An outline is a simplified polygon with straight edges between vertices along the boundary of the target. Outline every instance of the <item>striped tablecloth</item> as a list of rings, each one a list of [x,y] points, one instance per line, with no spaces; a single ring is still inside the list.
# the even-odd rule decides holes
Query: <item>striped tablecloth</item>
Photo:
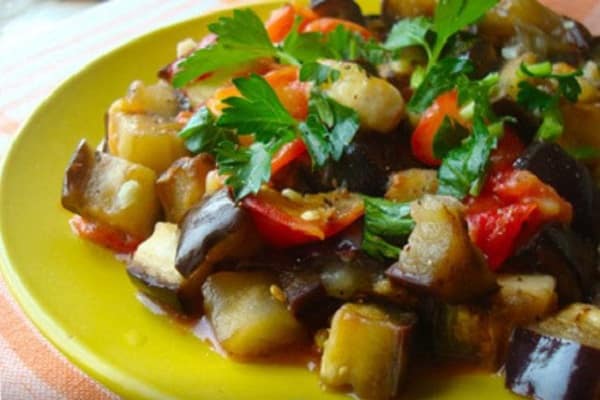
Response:
[[[152,29],[218,8],[234,6],[248,2],[244,0],[113,0],[93,7],[61,22],[53,29],[28,35],[21,40],[8,43],[0,41],[0,158],[5,153],[13,135],[39,102],[55,88],[60,82],[97,56],[130,39]],[[10,295],[0,276],[0,400],[43,399],[114,399],[118,397],[85,375],[51,347],[24,316]],[[600,34],[600,0],[544,0],[559,11],[584,21],[596,34]]]

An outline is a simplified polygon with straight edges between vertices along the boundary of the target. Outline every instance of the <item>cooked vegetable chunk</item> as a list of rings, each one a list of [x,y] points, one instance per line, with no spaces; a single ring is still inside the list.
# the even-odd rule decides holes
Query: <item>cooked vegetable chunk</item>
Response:
[[[144,86],[141,82],[137,81],[132,84],[126,97],[115,101],[109,109],[107,122],[108,148],[110,153],[133,162],[141,164],[153,169],[158,173],[162,172],[177,159],[188,154],[183,141],[177,134],[182,126],[174,118],[178,110],[178,104],[174,89],[162,81],[152,86]]]
[[[498,45],[509,45],[514,48],[508,55],[513,52],[519,54],[525,51],[531,51],[545,58],[551,57],[564,59],[577,60],[586,55],[591,43],[591,34],[580,24],[560,16],[536,0],[501,0],[499,4],[488,12],[479,26],[481,34],[493,40]]]
[[[206,183],[205,183],[208,172],[214,169],[215,165],[213,157],[204,153],[191,158],[185,157],[176,161],[159,177],[156,183],[156,191],[163,208],[167,220],[178,224],[189,209],[201,200],[205,193]]]
[[[194,276],[194,280],[205,280],[215,263],[250,255],[256,250],[259,245],[257,235],[254,231],[252,223],[245,211],[236,205],[230,195],[228,189],[225,188],[206,198],[200,203],[190,209],[181,223],[181,237],[178,245],[175,264],[178,271],[186,277]]]
[[[545,183],[553,187],[558,193],[562,197],[572,205],[574,213],[572,226],[576,232],[597,242],[600,238],[600,190],[596,185],[586,167],[577,162],[558,145],[554,143],[540,142],[533,142],[515,162],[515,167],[529,170]]]
[[[569,228],[557,223],[550,223],[541,228],[539,232],[517,251],[516,256],[509,260],[509,267],[514,270],[521,271],[528,271],[552,275],[557,279],[557,292],[560,304],[568,304],[575,301],[592,300],[594,293],[594,286],[598,278],[598,255],[596,246],[589,240],[583,239]]]
[[[211,323],[218,341],[229,354],[242,357],[265,355],[305,340],[306,334],[303,328],[287,309],[285,303],[274,298],[270,292],[270,287],[275,283],[275,279],[267,273],[257,272],[219,272],[209,277],[202,287],[205,311]]]
[[[169,306],[178,312],[183,309],[179,295],[179,290],[183,281],[183,277],[175,268],[175,254],[180,232],[176,224],[158,222],[155,227],[154,234],[138,247],[127,267],[127,271],[133,283],[145,294],[161,303]]]
[[[433,341],[435,352],[439,356],[472,360],[483,366],[495,370],[503,362],[510,334],[515,327],[538,321],[552,313],[556,308],[555,279],[549,276],[541,275],[501,275],[498,279],[500,290],[490,298],[489,304],[469,305],[442,305],[436,308],[433,321]]]
[[[320,377],[325,384],[334,388],[350,387],[360,398],[369,400],[390,399],[396,394],[406,370],[410,339],[416,319],[413,314],[404,314],[393,317],[375,305],[347,303],[336,312],[333,318],[329,336],[325,344],[321,364]]]
[[[506,366],[506,386],[515,393],[543,400],[562,400],[599,399],[600,392],[600,308],[587,304],[573,304],[557,315],[532,326],[517,329],[512,336]]]
[[[123,231],[139,238],[146,238],[151,234],[155,223],[159,216],[160,208],[155,192],[154,183],[156,176],[154,171],[141,165],[130,162],[107,154],[92,150],[84,139],[79,145],[73,155],[65,174],[62,191],[62,203],[63,207],[91,221],[97,221]]]
[[[394,129],[405,115],[405,106],[403,98],[399,91],[392,85],[383,79],[369,76],[361,67],[353,63],[328,62],[329,67],[337,69],[340,73],[339,77],[334,83],[324,85],[324,92],[339,103],[355,110],[359,115],[361,128],[382,133],[387,133]]]
[[[320,17],[325,17],[338,18],[354,22],[359,24],[364,25],[365,20],[360,7],[354,0],[311,0],[310,5],[311,9]]]
[[[419,199],[426,194],[433,194],[437,192],[438,186],[437,171],[435,170],[413,168],[394,173],[390,178],[387,190],[385,194],[385,199],[401,202],[407,202]]]
[[[388,269],[387,274],[398,283],[429,293],[443,301],[453,303],[467,301],[491,292],[497,288],[494,277],[488,268],[479,250],[474,247],[469,238],[463,212],[463,205],[455,199],[450,197],[427,195],[411,205],[411,215],[416,225],[400,255],[399,261]]]
[[[385,21],[390,24],[402,18],[422,16],[433,16],[437,1],[435,0],[382,0],[382,9],[381,14]]]

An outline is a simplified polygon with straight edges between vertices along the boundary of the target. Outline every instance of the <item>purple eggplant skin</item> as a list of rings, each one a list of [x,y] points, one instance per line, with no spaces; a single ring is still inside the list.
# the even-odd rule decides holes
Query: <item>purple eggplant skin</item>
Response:
[[[351,21],[361,25],[365,25],[365,20],[360,7],[354,0],[311,0],[310,5],[311,9],[320,17],[327,17],[338,18]]]
[[[590,239],[584,239],[569,228],[559,223],[548,223],[540,228],[537,234],[517,250],[515,254],[506,264],[505,270],[547,274],[555,276],[557,284],[557,292],[560,304],[564,305],[579,301],[591,301],[594,297],[596,284],[600,279],[597,269],[598,261],[598,253],[596,247]]]
[[[567,339],[546,335],[531,328],[517,328],[513,333],[505,366],[505,386],[515,393],[541,400],[600,400],[600,349],[595,348]]]
[[[515,168],[528,170],[537,176],[540,180],[554,188],[558,194],[573,205],[573,216],[572,227],[574,231],[592,240],[597,245],[600,238],[600,190],[586,167],[578,162],[567,153],[556,143],[534,141],[514,163]]]
[[[180,225],[181,233],[176,254],[175,268],[187,279],[198,270],[206,269],[203,274],[207,275],[213,264],[226,260],[243,258],[254,253],[260,246],[250,218],[244,210],[236,204],[226,187],[206,198],[187,212]]]

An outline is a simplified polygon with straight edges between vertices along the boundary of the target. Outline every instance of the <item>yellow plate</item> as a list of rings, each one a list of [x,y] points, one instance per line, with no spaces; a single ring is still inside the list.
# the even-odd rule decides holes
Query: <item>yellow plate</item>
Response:
[[[22,129],[5,160],[0,187],[0,231],[3,244],[2,271],[12,291],[26,313],[48,339],[82,369],[117,393],[127,398],[249,399],[338,399],[344,396],[321,391],[317,374],[298,366],[239,364],[222,358],[185,328],[163,316],[153,314],[140,303],[122,265],[109,252],[77,238],[70,232],[67,222],[70,215],[60,207],[60,193],[63,171],[79,140],[84,136],[92,143],[98,143],[102,137],[104,113],[113,99],[122,96],[131,81],[138,78],[152,83],[158,69],[173,59],[176,42],[185,37],[201,37],[206,31],[206,24],[225,13],[221,12],[188,21],[148,34],[103,56],[63,83],[36,111]],[[501,378],[489,375],[471,375],[449,381],[431,377],[418,384],[408,382],[414,396],[459,399],[478,397],[497,399],[511,397],[502,387]],[[269,5],[254,6],[255,10],[264,18],[276,3],[271,0]],[[375,7],[371,1],[366,8],[373,12]]]

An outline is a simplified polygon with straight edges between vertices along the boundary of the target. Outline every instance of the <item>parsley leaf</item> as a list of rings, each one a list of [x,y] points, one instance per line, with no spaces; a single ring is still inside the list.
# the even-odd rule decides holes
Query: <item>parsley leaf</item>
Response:
[[[561,136],[564,130],[563,119],[560,109],[560,103],[561,95],[574,104],[577,100],[581,92],[581,88],[576,78],[582,74],[581,70],[566,74],[556,74],[552,72],[552,65],[549,61],[530,65],[521,64],[519,72],[525,76],[532,77],[538,79],[552,79],[557,81],[558,85],[558,93],[549,93],[540,89],[526,81],[521,81],[518,86],[517,102],[533,112],[539,113],[542,118],[542,122],[536,134],[539,139],[550,141],[554,140]]]
[[[410,216],[410,203],[398,203],[378,198],[364,196],[365,214],[365,223],[361,248],[370,256],[379,259],[389,258],[393,259],[398,257],[401,249],[397,244],[405,242],[408,236],[414,228],[415,223]]]
[[[248,147],[241,147],[231,142],[222,142],[218,149],[216,158],[220,174],[229,175],[226,181],[233,189],[237,201],[252,193],[257,193],[260,189],[262,184],[269,181],[271,172],[271,155],[264,143],[254,143]]]
[[[243,97],[229,97],[222,101],[230,107],[224,108],[222,114],[217,122],[218,126],[237,130],[238,134],[255,134],[255,139],[260,142],[267,143],[276,138],[293,135],[297,122],[282,105],[273,89],[264,78],[255,73],[246,78],[237,78],[232,81]]]
[[[382,63],[394,56],[393,52],[389,50],[373,39],[365,40],[360,34],[350,31],[342,25],[339,25],[326,36],[326,43],[331,52],[330,58],[346,61],[364,61],[372,65],[377,65]]]
[[[359,128],[359,118],[357,113],[352,109],[342,105],[317,90],[313,90],[309,102],[309,114],[305,122],[300,123],[299,128],[300,134],[308,149],[314,163],[318,166],[323,166],[330,157],[337,161],[341,158],[344,148],[351,142]]]
[[[520,72],[527,76],[542,79],[553,79],[557,81],[559,86],[559,90],[563,97],[573,103],[577,102],[577,100],[581,92],[581,88],[576,78],[577,77],[582,75],[583,73],[580,69],[571,73],[559,74],[552,73],[552,66],[550,62],[544,62],[539,64],[527,65],[523,63],[520,66]]]
[[[484,180],[491,152],[497,145],[497,136],[491,134],[480,116],[476,115],[474,119],[473,132],[460,146],[451,150],[443,160],[440,168],[438,172],[439,184],[438,193],[444,195],[450,195],[462,200],[468,194],[477,195]]]
[[[437,35],[435,43],[432,52],[434,63],[438,58],[446,43],[451,36],[469,25],[474,23],[479,19],[491,8],[497,4],[498,0],[439,0],[435,12],[433,22],[433,30]]]
[[[424,48],[428,56],[428,60],[432,58],[431,48],[427,40],[427,35],[432,26],[431,20],[425,17],[411,18],[413,19],[408,18],[400,21],[395,24],[390,31],[384,47],[389,50],[395,50],[411,46],[419,45]]]
[[[201,107],[190,119],[184,128],[179,132],[179,136],[185,140],[185,145],[189,151],[195,154],[205,152],[214,154],[219,144],[225,141],[235,141],[235,135],[231,130],[222,128],[216,126],[216,117],[209,111],[207,107]]]
[[[178,65],[179,70],[173,80],[173,85],[179,88],[201,75],[223,68],[235,66],[261,58],[274,57],[278,51],[272,44],[260,18],[250,9],[238,9],[233,11],[233,17],[222,17],[216,22],[209,25],[209,30],[218,36],[217,43],[211,46],[197,50]]]
[[[330,58],[332,54],[325,41],[323,35],[319,32],[299,33],[298,29],[300,22],[300,18],[297,18],[293,27],[285,39],[281,47],[282,51],[277,54],[282,60],[289,60],[289,56],[294,58],[288,63],[296,64],[315,61],[320,58]]]
[[[318,85],[325,83],[331,83],[337,80],[340,76],[340,72],[336,69],[320,63],[316,62],[309,62],[302,65],[299,75],[301,81],[314,81]]]
[[[433,154],[438,159],[442,159],[454,148],[460,145],[461,141],[469,135],[469,131],[463,126],[447,116],[445,116],[433,139]]]
[[[544,91],[525,81],[521,81],[518,86],[519,90],[517,96],[517,102],[532,111],[540,110],[544,110],[554,106],[557,99],[552,95]]]
[[[474,65],[470,60],[455,58],[445,58],[433,66],[427,74],[424,79],[411,98],[408,104],[409,110],[413,112],[418,113],[425,111],[439,95],[455,87],[458,77],[464,75],[471,73],[474,69]]]

